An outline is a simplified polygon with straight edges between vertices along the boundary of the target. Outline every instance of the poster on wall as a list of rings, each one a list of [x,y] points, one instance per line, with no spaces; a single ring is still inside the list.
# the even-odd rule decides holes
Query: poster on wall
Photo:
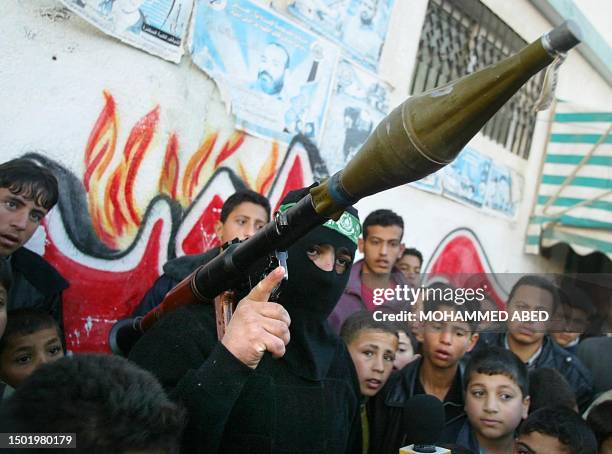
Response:
[[[438,194],[442,194],[442,179],[441,175],[442,171],[440,171],[429,175],[419,180],[409,183],[408,185],[419,189]]]
[[[236,127],[256,136],[287,142],[298,133],[302,133],[318,144],[320,140],[339,52],[336,46],[249,0],[198,0],[196,6],[191,51],[194,63],[216,81],[223,97],[236,117]]]
[[[333,173],[343,168],[348,161],[354,156],[379,123],[389,113],[389,87],[374,75],[366,71],[346,60],[341,60],[338,65],[335,87],[330,103],[323,137],[320,148],[321,154],[327,165],[329,171]]]
[[[491,166],[491,159],[481,154],[477,151],[469,147],[465,147],[454,161],[446,167],[442,175],[443,183],[443,191],[444,195],[450,198],[475,207],[482,207],[486,192],[489,171]]]
[[[394,0],[294,0],[288,7],[289,12],[311,28],[326,37],[340,44],[349,55],[359,63],[371,70],[377,70],[380,57],[387,32]]]
[[[486,209],[500,215],[509,218],[514,218],[521,198],[522,186],[522,180],[520,176],[507,167],[494,163],[492,163],[489,173],[486,195],[484,204]]]
[[[104,32],[117,38],[126,43],[172,62],[179,63],[184,51],[183,44],[189,24],[189,19],[193,5],[193,0],[61,0],[65,6]]]

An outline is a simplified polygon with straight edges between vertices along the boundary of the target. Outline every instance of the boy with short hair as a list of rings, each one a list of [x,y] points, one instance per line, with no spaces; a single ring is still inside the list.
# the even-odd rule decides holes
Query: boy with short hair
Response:
[[[0,340],[0,379],[13,388],[18,388],[24,380],[43,364],[53,362],[64,356],[64,352],[60,328],[51,315],[39,310],[26,308],[9,311],[7,323],[4,334]]]
[[[381,392],[368,402],[368,417],[373,423],[371,427],[371,445],[377,447],[379,453],[396,453],[402,445],[404,434],[402,426],[402,410],[408,400],[418,394],[431,394],[444,402],[446,426],[438,442],[454,443],[465,419],[461,360],[467,352],[471,351],[478,339],[478,334],[474,333],[476,327],[473,323],[457,320],[472,310],[469,303],[460,305],[442,296],[454,290],[451,286],[441,283],[435,283],[428,287],[430,297],[423,304],[423,314],[442,314],[452,320],[444,321],[425,321],[422,331],[417,334],[417,338],[422,342],[422,357],[406,366],[391,377]]]
[[[270,221],[270,204],[267,198],[252,190],[243,189],[236,192],[225,201],[221,210],[220,219],[215,222],[214,229],[221,244],[231,241],[236,238],[240,240],[246,240]],[[216,247],[200,254],[187,255],[169,261],[163,266],[164,273],[155,282],[132,313],[132,317],[143,316],[160,304],[168,292],[200,266],[207,263],[220,253],[220,248]]]
[[[373,319],[371,311],[361,311],[351,315],[342,325],[340,336],[345,343],[355,366],[359,380],[361,393],[363,396],[370,397],[376,394],[385,384],[393,369],[393,364],[398,346],[398,338],[394,326],[387,322],[378,322]]]
[[[600,454],[612,454],[612,400],[607,400],[596,405],[590,410],[586,419],[587,423],[594,433],[596,437]]]
[[[528,370],[546,367],[558,370],[568,382],[575,394],[577,403],[580,411],[585,411],[592,398],[592,379],[590,373],[575,355],[568,352],[556,344],[547,333],[550,322],[529,320],[523,321],[520,317],[522,313],[544,312],[548,313],[551,319],[555,313],[559,304],[559,298],[557,287],[545,278],[537,275],[525,275],[519,279],[510,292],[507,305],[508,316],[507,333],[482,335],[483,344],[494,345],[507,348],[517,355],[527,366]]]
[[[62,292],[68,287],[68,283],[44,258],[24,247],[36,231],[49,211],[55,206],[59,197],[58,183],[51,171],[26,158],[18,158],[0,164],[0,259],[9,269],[13,282],[10,290],[8,310],[27,307],[40,309],[52,315],[62,327]]]
[[[403,274],[396,266],[397,259],[401,256],[404,249],[402,242],[404,227],[403,219],[393,211],[386,209],[378,209],[369,214],[363,222],[362,235],[358,243],[359,251],[364,254],[364,258],[353,265],[349,281],[343,294],[327,321],[337,334],[345,319],[353,313],[362,310],[372,311],[384,308],[397,311],[410,309],[410,302],[396,298],[384,301],[382,305],[375,303],[375,290],[402,287],[409,284]]]
[[[76,436],[76,452],[125,454],[136,453],[177,454],[185,421],[185,411],[170,400],[155,377],[127,360],[117,356],[85,354],[60,359],[52,364],[46,364],[38,370],[0,407],[0,432],[67,433]],[[21,448],[15,452],[24,452]]]
[[[366,399],[376,394],[384,385],[392,372],[395,356],[398,346],[398,337],[393,325],[387,322],[375,322],[370,311],[361,311],[351,315],[342,325],[340,335],[347,347],[357,373],[361,393]],[[362,452],[367,454],[369,450],[369,423],[366,412],[364,400],[361,406],[361,415],[363,442]]]
[[[458,436],[457,443],[476,452],[485,452],[489,454],[504,454],[511,451],[514,439],[514,433],[523,418],[527,417],[530,401],[527,369],[517,356],[510,351],[499,347],[493,347],[473,353],[465,371],[465,409],[468,419]]]
[[[565,407],[543,407],[530,415],[522,424],[512,452],[514,454],[597,454],[597,442],[595,436],[584,420],[572,410]]]
[[[396,264],[397,268],[403,273],[409,283],[415,288],[421,286],[421,273],[423,262],[423,256],[421,252],[415,248],[406,248]]]
[[[578,410],[574,393],[564,376],[556,370],[551,368],[541,368],[529,371],[529,387],[530,403],[529,414],[545,406],[549,406],[552,401],[557,406],[564,406],[577,412]]]
[[[573,354],[577,354],[578,345],[582,339],[580,338],[588,328],[591,318],[596,313],[595,308],[591,302],[590,298],[586,292],[574,284],[565,284],[560,289],[560,308],[563,318],[563,326],[551,335],[558,345]]]

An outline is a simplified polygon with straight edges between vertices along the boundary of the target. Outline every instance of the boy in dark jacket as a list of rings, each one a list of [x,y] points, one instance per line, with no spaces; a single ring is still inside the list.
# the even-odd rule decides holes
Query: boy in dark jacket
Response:
[[[446,426],[439,440],[431,440],[431,442],[454,443],[465,420],[462,372],[463,367],[460,362],[464,355],[472,349],[478,340],[478,334],[474,333],[474,325],[469,322],[461,321],[462,315],[469,311],[465,304],[461,305],[441,296],[451,294],[455,290],[446,284],[436,283],[428,287],[425,295],[429,295],[423,303],[423,314],[442,314],[446,321],[425,321],[422,330],[416,337],[422,342],[422,358],[412,362],[390,377],[384,388],[368,402],[368,419],[372,422],[370,426],[370,452],[377,454],[395,454],[404,445],[410,444],[410,440],[403,440],[405,431],[402,427],[402,411],[408,400],[418,394],[429,394],[438,398],[444,403]]]
[[[221,244],[237,238],[242,241],[250,237],[265,225],[270,219],[270,205],[268,199],[258,193],[250,190],[241,190],[228,197],[221,210],[220,219],[215,223],[214,230]],[[164,272],[156,281],[146,294],[133,312],[131,317],[143,316],[161,303],[168,292],[200,266],[207,263],[218,255],[220,251],[219,246],[200,254],[183,256],[169,261],[163,266]]]
[[[519,279],[510,293],[507,305],[508,316],[507,333],[495,334],[487,334],[482,336],[482,343],[488,345],[495,345],[509,349],[519,357],[527,366],[529,370],[545,367],[558,370],[565,378],[575,393],[576,401],[581,412],[587,408],[592,399],[593,389],[591,374],[584,366],[577,357],[557,345],[547,333],[548,323],[535,321],[523,321],[517,318],[514,314],[529,313],[540,311],[550,314],[551,319],[557,309],[559,298],[556,287],[543,277],[532,275],[526,275]]]
[[[47,214],[58,201],[58,185],[55,176],[47,169],[27,159],[19,158],[0,164],[0,259],[10,271],[12,278],[12,284],[10,289],[8,310],[23,308],[36,308],[51,314],[61,327],[63,323],[61,293],[69,286],[64,278],[47,262],[39,255],[23,247],[34,234]]]
[[[288,248],[289,280],[282,282],[279,304],[266,301],[275,285],[282,279],[284,269],[278,268],[257,285],[238,305],[221,341],[217,339],[213,305],[198,304],[182,308],[162,319],[134,346],[129,358],[154,373],[173,397],[187,408],[189,419],[183,442],[184,452],[211,453],[289,453],[306,452],[317,454],[360,453],[361,444],[359,383],[350,357],[342,341],[331,332],[326,320],[346,285],[360,229],[355,209],[349,208],[337,222],[329,221],[313,230]],[[290,192],[283,201],[281,212],[306,195],[306,190]]]

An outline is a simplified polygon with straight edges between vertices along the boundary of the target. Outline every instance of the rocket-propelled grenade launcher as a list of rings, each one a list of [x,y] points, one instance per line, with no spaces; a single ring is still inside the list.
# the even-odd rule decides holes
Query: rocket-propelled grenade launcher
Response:
[[[224,291],[234,287],[244,276],[248,268],[259,259],[276,251],[286,250],[294,241],[330,218],[337,219],[346,207],[369,195],[423,178],[452,162],[468,142],[501,107],[535,74],[553,62],[559,54],[563,54],[580,43],[580,34],[575,23],[565,22],[515,54],[493,65],[437,88],[409,98],[385,117],[347,166],[319,185],[311,189],[310,194],[283,214],[277,213],[274,219],[252,237],[242,243],[234,244],[210,262],[199,268],[171,291],[160,305],[142,318],[115,327],[111,333],[111,348],[121,351],[122,338],[132,338],[150,327],[164,314],[182,305],[197,302],[210,302]]]

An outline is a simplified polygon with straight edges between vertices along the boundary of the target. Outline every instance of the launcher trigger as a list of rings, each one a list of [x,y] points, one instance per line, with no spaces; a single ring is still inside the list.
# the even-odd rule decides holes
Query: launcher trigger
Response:
[[[285,271],[284,275],[283,280],[288,280],[288,274],[287,259],[288,255],[287,251],[278,251],[278,250],[274,252],[274,256],[270,256],[269,272],[270,272],[279,266],[283,267]],[[282,282],[275,287],[270,296],[269,301],[277,301],[280,296]]]

